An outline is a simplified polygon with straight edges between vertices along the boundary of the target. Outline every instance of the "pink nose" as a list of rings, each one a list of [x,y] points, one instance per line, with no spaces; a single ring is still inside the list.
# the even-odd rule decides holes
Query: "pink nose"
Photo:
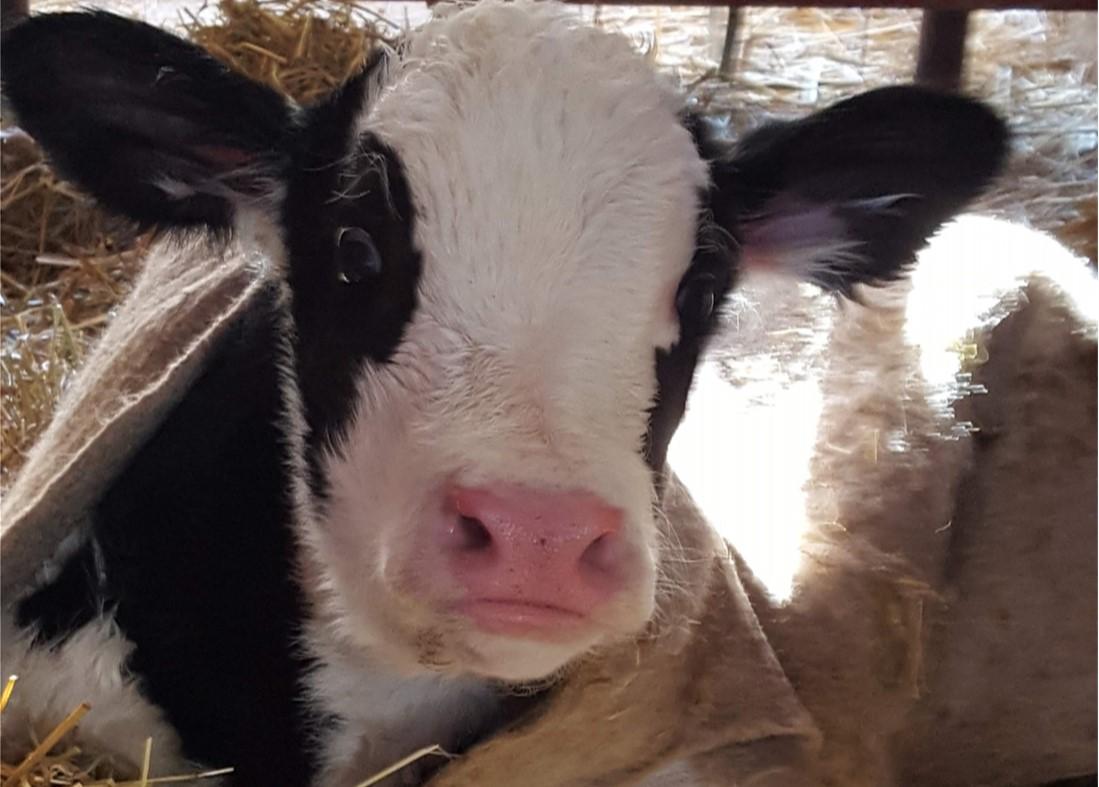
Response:
[[[587,492],[548,492],[508,484],[485,488],[452,488],[449,495],[451,510],[443,544],[452,574],[466,592],[460,609],[485,628],[513,633],[535,629],[558,628],[582,621],[590,611],[623,587],[630,554],[621,535],[623,512]]]

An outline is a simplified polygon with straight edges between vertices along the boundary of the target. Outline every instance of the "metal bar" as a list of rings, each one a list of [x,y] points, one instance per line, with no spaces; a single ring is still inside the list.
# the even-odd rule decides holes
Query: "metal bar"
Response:
[[[853,0],[747,0],[730,2],[730,0],[601,0],[597,4],[610,5],[647,5],[707,7],[718,6],[749,7],[804,7],[841,8],[924,8],[940,10],[989,10],[1034,9],[1073,11],[1089,11],[1096,14],[1097,9],[1096,0],[866,0],[860,3]],[[587,5],[595,4],[594,0],[563,0],[568,3]]]
[[[722,77],[730,78],[733,72],[737,32],[740,24],[742,13],[742,8],[737,6],[730,6],[719,71]]]
[[[963,10],[928,9],[923,13],[915,78],[917,82],[945,90],[956,90],[960,85],[964,56],[968,19],[968,12]]]

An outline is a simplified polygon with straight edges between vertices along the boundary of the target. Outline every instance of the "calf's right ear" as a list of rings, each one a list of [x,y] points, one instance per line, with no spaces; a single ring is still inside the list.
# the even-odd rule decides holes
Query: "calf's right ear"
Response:
[[[910,85],[875,90],[835,104],[800,120],[763,126],[729,149],[702,138],[701,150],[711,161],[713,184],[709,198],[714,221],[736,239],[741,269],[769,268],[815,282],[825,288],[851,296],[855,285],[882,283],[901,275],[930,236],[988,185],[1001,169],[1009,145],[1006,125],[988,108],[970,99]]]
[[[96,197],[104,206],[148,226],[228,228],[239,208],[277,198],[285,181],[293,110],[278,93],[228,69],[199,47],[149,25],[103,12],[50,14],[31,18],[4,33],[0,50],[1,89],[20,126],[38,141],[60,173]]]

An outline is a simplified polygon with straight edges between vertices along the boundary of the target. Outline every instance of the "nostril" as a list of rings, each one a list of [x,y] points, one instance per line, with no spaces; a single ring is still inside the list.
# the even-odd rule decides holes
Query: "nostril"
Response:
[[[613,571],[619,563],[621,558],[621,539],[613,533],[605,533],[593,541],[580,556],[580,564],[601,573],[608,573]]]
[[[459,515],[456,533],[459,537],[459,548],[468,551],[479,551],[487,549],[492,544],[492,537],[489,531],[479,519],[464,515]]]

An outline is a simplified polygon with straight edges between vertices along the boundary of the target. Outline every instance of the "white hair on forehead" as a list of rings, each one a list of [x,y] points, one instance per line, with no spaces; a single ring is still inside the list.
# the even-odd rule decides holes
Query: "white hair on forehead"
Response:
[[[455,55],[465,64],[499,61],[515,54],[530,53],[533,41],[567,38],[570,52],[580,65],[621,65],[626,71],[605,70],[601,75],[618,74],[623,77],[651,81],[655,75],[647,61],[627,37],[589,25],[581,16],[578,10],[560,3],[535,0],[517,0],[511,3],[500,0],[485,0],[472,6],[455,3],[441,3],[433,7],[433,19],[415,30],[399,47],[405,70],[424,66],[437,67],[445,61],[456,63]],[[682,104],[683,99],[669,83],[664,92],[673,109]],[[511,48],[501,46],[501,42],[510,39]]]
[[[419,310],[405,336],[457,373],[446,383],[446,399],[451,410],[480,409],[484,418],[470,417],[468,426],[504,423],[488,414],[529,406],[567,414],[563,419],[550,416],[545,432],[580,431],[620,445],[644,432],[644,414],[655,393],[653,348],[674,343],[679,329],[673,307],[674,288],[689,264],[695,243],[700,190],[706,185],[707,170],[679,116],[683,100],[657,76],[625,37],[586,26],[572,10],[555,4],[487,2],[435,20],[410,38],[385,90],[363,124],[395,149],[408,177],[416,208],[415,239],[424,256]]]
[[[566,301],[577,305],[567,322],[585,331],[583,297],[620,299],[618,313],[607,316],[621,332],[647,334],[657,314],[663,322],[658,344],[667,345],[676,338],[676,325],[662,304],[689,262],[697,219],[698,194],[706,184],[707,171],[679,117],[683,99],[657,75],[624,37],[586,26],[572,10],[550,3],[501,3],[489,1],[457,13],[449,11],[410,37],[384,91],[361,125],[395,148],[408,174],[417,209],[417,241],[426,258],[421,290],[429,309],[434,303],[459,328],[494,327],[510,337],[516,328],[506,317],[487,325],[475,312],[486,302],[506,300],[527,324],[544,319]]]
[[[622,454],[638,454],[656,388],[654,350],[676,342],[679,326],[674,307],[675,288],[691,261],[696,242],[701,192],[709,172],[681,118],[682,101],[623,36],[589,27],[571,10],[559,4],[491,1],[447,13],[408,37],[377,100],[361,117],[359,131],[375,135],[394,150],[407,179],[415,207],[414,240],[423,257],[418,303],[387,376],[376,370],[364,378],[361,416],[382,415],[373,403],[421,390],[417,410],[440,462],[449,447],[472,475],[517,472],[470,445],[501,457],[519,451],[519,437],[554,443],[555,464],[565,459],[576,471],[609,450],[601,480],[580,476],[571,481],[617,498],[636,498],[621,480]],[[549,467],[536,471],[538,457],[525,450],[524,477],[511,480],[549,483]]]

